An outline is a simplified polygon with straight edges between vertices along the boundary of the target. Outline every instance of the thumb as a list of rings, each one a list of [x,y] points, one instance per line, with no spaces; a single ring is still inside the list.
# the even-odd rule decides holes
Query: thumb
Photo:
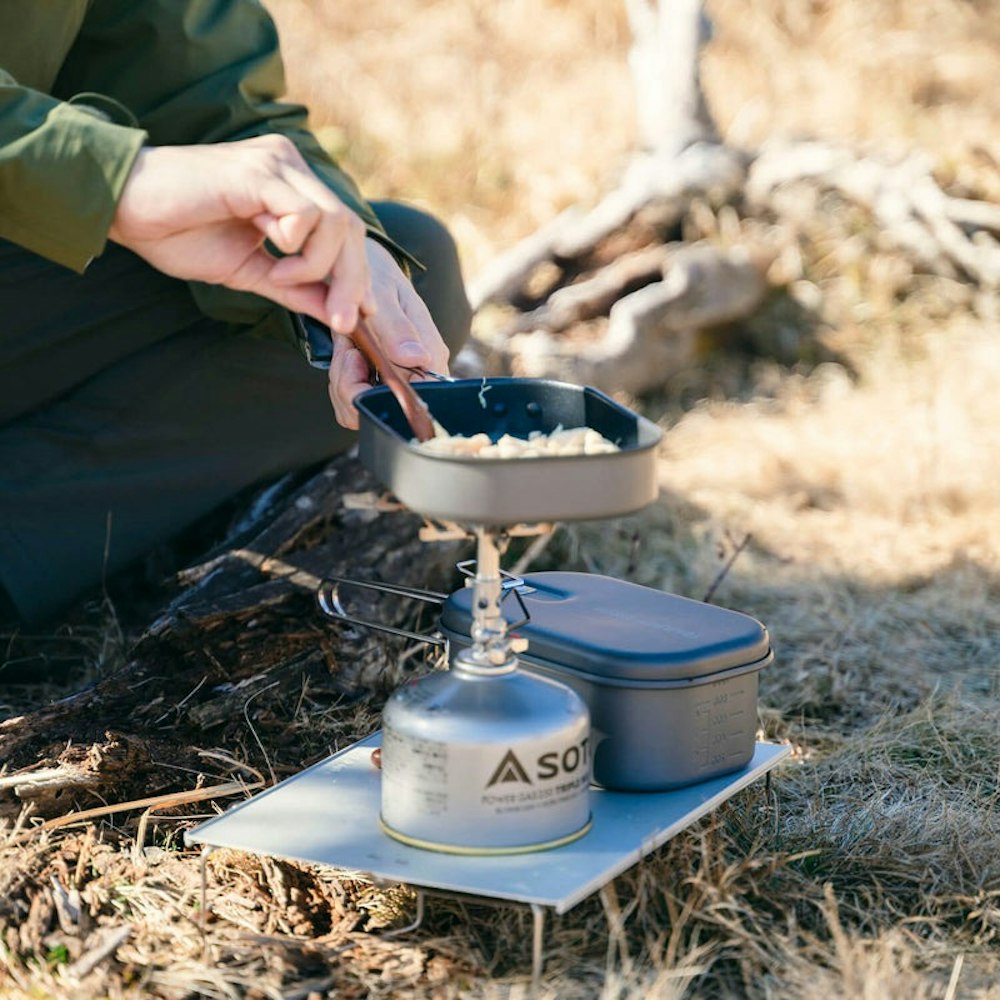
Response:
[[[279,252],[284,255],[295,254],[303,247],[315,223],[315,213],[307,210],[292,212],[280,216],[269,212],[258,213],[252,220],[254,225]]]

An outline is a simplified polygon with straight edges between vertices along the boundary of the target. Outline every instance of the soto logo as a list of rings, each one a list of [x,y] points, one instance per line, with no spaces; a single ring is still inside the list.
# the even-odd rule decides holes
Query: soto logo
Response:
[[[540,754],[533,763],[534,780],[543,781],[575,773],[582,767],[589,766],[589,736],[562,751],[550,751]],[[508,749],[493,772],[485,787],[489,788],[499,784],[518,783],[532,785],[534,781],[512,748]]]

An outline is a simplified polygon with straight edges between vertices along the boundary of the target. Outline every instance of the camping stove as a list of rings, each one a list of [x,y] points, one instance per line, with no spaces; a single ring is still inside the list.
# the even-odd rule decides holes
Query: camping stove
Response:
[[[479,552],[471,584],[448,596],[385,583],[328,579],[319,586],[319,604],[332,618],[450,647],[451,669],[405,685],[386,704],[384,732],[371,735],[185,834],[186,843],[202,844],[202,914],[207,914],[207,856],[217,846],[332,867],[382,884],[403,882],[418,887],[418,925],[425,890],[530,904],[534,913],[532,984],[542,981],[545,907],[564,913],[771,769],[791,752],[789,747],[755,743],[756,675],[772,656],[764,627],[745,615],[593,574],[551,572],[506,579],[499,566],[506,539],[539,522],[609,517],[636,511],[657,496],[655,451],[660,429],[593,390],[523,378],[418,385],[435,418],[452,432],[518,436],[563,427],[592,427],[621,446],[618,454],[486,461],[430,456],[411,445],[405,418],[387,388],[375,388],[358,397],[361,460],[405,506],[426,516],[431,537],[475,536]],[[428,636],[353,618],[341,606],[338,591],[345,582],[441,604],[438,634]],[[522,620],[506,625],[499,610],[505,596],[508,613],[516,603]],[[570,686],[590,709],[590,737],[581,707]],[[587,793],[584,777],[592,768],[597,784]],[[383,771],[371,766],[381,743]]]
[[[584,834],[590,825],[590,721],[586,704],[567,685],[521,672],[500,606],[502,587],[498,546],[494,532],[481,527],[477,532],[477,556],[473,598],[472,643],[453,659],[451,669],[405,683],[391,696],[383,712],[381,827],[391,837],[415,846],[456,853],[525,853],[567,843]]]
[[[592,389],[526,378],[423,384],[417,388],[436,420],[452,433],[527,436],[533,431],[549,433],[558,427],[592,427],[620,445],[617,453],[501,460],[430,454],[413,445],[399,404],[384,386],[358,396],[361,460],[407,508],[449,524],[454,532],[473,535],[477,541],[469,643],[452,657],[449,669],[406,683],[391,696],[384,709],[381,760],[381,828],[390,836],[409,845],[450,853],[487,854],[531,852],[568,843],[582,836],[590,826],[591,743],[589,710],[581,697],[563,682],[523,672],[500,603],[506,589],[499,561],[511,527],[529,522],[609,516],[634,511],[656,497],[654,451],[661,432],[654,425]],[[327,613],[343,619],[334,584],[327,580],[320,592],[320,604]]]

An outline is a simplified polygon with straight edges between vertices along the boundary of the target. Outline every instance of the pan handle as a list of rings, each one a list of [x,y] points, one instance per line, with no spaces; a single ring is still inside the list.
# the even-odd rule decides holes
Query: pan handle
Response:
[[[290,313],[297,344],[310,366],[323,370],[328,370],[331,364],[333,355],[333,345],[330,329],[311,316],[300,313]]]
[[[317,590],[317,599],[322,612],[335,620],[439,647],[447,646],[447,639],[437,633],[420,633],[350,616],[345,610],[340,600],[340,586],[352,586],[405,597],[441,605],[448,596],[437,592],[399,585],[359,580],[346,577],[331,576],[323,579]]]

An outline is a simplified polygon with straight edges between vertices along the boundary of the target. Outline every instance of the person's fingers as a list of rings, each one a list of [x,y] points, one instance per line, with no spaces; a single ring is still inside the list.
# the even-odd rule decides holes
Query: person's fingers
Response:
[[[367,362],[350,338],[335,333],[333,361],[330,366],[328,384],[329,395],[337,421],[347,429],[358,429],[358,416],[352,402],[358,394],[370,387],[370,374]]]
[[[342,251],[329,278],[329,289],[326,302],[327,322],[336,333],[349,334],[354,330],[362,311],[371,316],[378,312],[377,303],[372,293],[370,276],[362,237],[360,248],[351,252]]]
[[[273,279],[278,283],[292,283],[322,280],[337,273],[338,267],[342,266],[341,256],[363,255],[365,228],[360,218],[344,206],[338,203],[331,207],[316,206],[317,216],[309,230],[299,234],[300,241],[292,256],[286,257],[277,263],[273,270]]]
[[[327,283],[322,281],[287,286],[272,283],[270,275],[274,263],[273,256],[257,245],[244,254],[237,269],[216,282],[238,290],[252,291],[273,301],[294,312],[308,314],[324,324],[328,324],[326,301],[329,291]]]
[[[365,246],[366,229],[363,221],[314,176],[294,149],[288,162],[282,162],[279,173],[286,190],[279,190],[274,183],[263,186],[260,193],[267,210],[255,217],[255,223],[280,250],[289,255],[273,263],[268,276],[274,284],[289,286],[326,280],[330,287],[327,303],[327,315],[322,318],[341,334],[354,329],[360,311],[374,312],[376,307],[372,291]]]
[[[272,228],[272,240],[279,249],[290,255],[301,253],[304,246],[308,244],[311,237],[324,222],[324,215],[318,206],[307,202],[299,209],[277,218]],[[294,261],[297,257],[289,256],[285,260]]]
[[[312,172],[297,150],[293,150],[292,159],[283,176],[304,195],[314,200],[324,213],[322,223],[311,235],[299,260],[283,263],[285,277],[292,272],[301,280],[317,280],[325,278],[330,286],[327,322],[340,333],[349,333],[355,328],[360,311],[370,316],[377,311],[377,300],[373,290],[367,254],[367,231],[363,220],[345,205]]]
[[[447,373],[449,352],[425,304],[406,279],[402,279],[391,291],[375,323],[381,344],[392,361],[402,368],[426,369]]]
[[[299,289],[305,289],[310,305],[297,309],[309,313],[342,334],[353,331],[360,313],[375,314],[377,308],[363,251],[352,236],[340,242],[336,226],[324,220],[311,234],[302,255],[275,260],[267,257],[266,275],[259,275],[259,293],[272,297],[285,304],[300,297]]]
[[[383,245],[370,238],[367,242],[368,258],[376,295],[380,305],[380,311],[372,325],[381,345],[390,359],[402,369],[427,368],[437,371],[447,371],[448,351],[425,305],[395,259]]]
[[[306,285],[284,286],[271,286],[265,278],[252,288],[256,293],[272,300],[292,311],[309,315],[325,325],[329,325],[325,305],[328,288],[325,283],[319,282]]]
[[[263,179],[250,177],[245,183],[254,185],[252,193],[254,210],[249,217],[255,227],[260,231],[284,254],[296,254],[322,219],[323,213],[321,207],[280,176],[270,175]],[[233,213],[238,217],[239,199]]]
[[[111,238],[136,251],[163,273],[255,292],[293,310],[312,315],[343,335],[354,330],[360,313],[375,314],[378,304],[368,264],[364,222],[319,180],[288,138],[272,135],[243,141],[191,147],[157,147],[142,151],[130,174],[111,227]],[[264,243],[286,256],[278,261],[264,249]]]
[[[393,296],[388,302],[383,302],[379,313],[369,319],[369,327],[383,349],[389,360],[402,369],[431,367],[431,354],[425,345],[420,334],[401,307],[397,297]]]
[[[450,351],[440,334],[425,303],[411,287],[400,292],[400,306],[419,338],[422,345],[428,353],[430,360],[424,367],[437,372],[446,374],[449,369]]]

